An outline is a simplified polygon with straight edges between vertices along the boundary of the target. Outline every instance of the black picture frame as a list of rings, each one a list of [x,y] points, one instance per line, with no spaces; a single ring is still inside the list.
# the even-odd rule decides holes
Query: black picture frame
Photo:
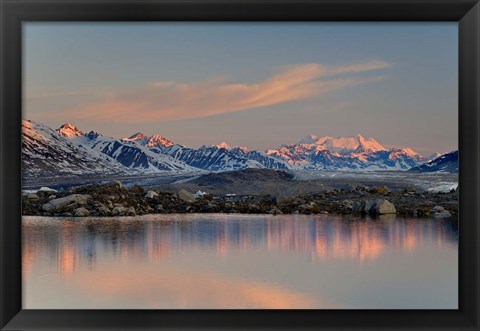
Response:
[[[0,256],[0,326],[2,330],[121,330],[198,330],[244,330],[371,329],[480,330],[479,301],[480,203],[480,3],[475,0],[395,0],[391,1],[359,0],[287,0],[254,1],[242,0],[134,0],[106,1],[84,0],[0,0],[1,28],[0,70],[1,74],[0,149],[0,233],[1,237]],[[22,310],[21,297],[21,135],[22,77],[22,23],[30,21],[427,21],[453,21],[459,24],[459,186],[460,193],[459,232],[459,310]]]

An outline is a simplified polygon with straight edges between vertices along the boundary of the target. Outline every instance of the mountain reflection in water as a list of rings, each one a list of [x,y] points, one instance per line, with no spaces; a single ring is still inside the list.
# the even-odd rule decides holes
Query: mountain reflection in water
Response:
[[[86,218],[82,219],[23,217],[23,254],[24,308],[258,308],[457,308],[457,259],[458,233],[457,222],[446,220],[383,218],[373,220],[334,216],[279,215],[275,216],[253,215],[194,214],[190,215],[151,215],[128,218]]]

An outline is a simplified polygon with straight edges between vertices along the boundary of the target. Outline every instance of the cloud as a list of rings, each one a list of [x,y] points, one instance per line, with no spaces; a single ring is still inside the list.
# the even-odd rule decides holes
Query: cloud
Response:
[[[338,90],[357,85],[382,80],[383,76],[355,76],[355,74],[388,68],[389,64],[384,61],[375,61],[331,67],[314,63],[294,65],[286,67],[269,77],[261,81],[252,83],[230,83],[223,81],[215,80],[193,83],[180,83],[169,81],[163,81],[153,82],[142,87],[110,94],[95,101],[78,106],[68,112],[69,118],[76,120],[96,118],[95,120],[122,123],[143,122],[159,120],[174,120],[196,118],[275,105],[326,94]]]

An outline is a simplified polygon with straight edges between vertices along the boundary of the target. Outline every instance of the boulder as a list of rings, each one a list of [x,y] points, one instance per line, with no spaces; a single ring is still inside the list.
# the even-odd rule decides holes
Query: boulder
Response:
[[[74,214],[72,214],[76,217],[85,217],[90,215],[90,213],[86,208],[82,207],[81,207],[74,210]]]
[[[357,186],[350,183],[347,183],[340,186],[340,190],[344,192],[355,192],[357,190]]]
[[[181,189],[181,190],[177,192],[178,197],[183,200],[188,202],[192,202],[195,201],[196,198],[195,197],[192,193],[184,189]]]
[[[134,207],[132,206],[131,206],[127,208],[126,211],[126,215],[131,216],[136,216],[136,211]]]
[[[439,212],[443,212],[445,210],[444,207],[440,206],[436,205],[438,206],[434,206],[432,209],[433,214],[434,213]]]
[[[394,205],[389,201],[385,199],[375,199],[371,200],[368,200],[365,205],[364,210],[365,213],[376,215],[392,214],[396,214],[396,210]]]
[[[195,198],[200,198],[207,194],[206,192],[201,192],[203,191],[199,190],[194,194]]]
[[[126,207],[121,206],[117,206],[112,209],[111,214],[114,216],[122,216],[126,215],[127,209]]]
[[[50,201],[42,206],[42,209],[46,211],[57,211],[62,209],[66,207],[69,207],[79,205],[85,205],[90,197],[89,195],[73,194],[68,196],[61,198],[54,199]]]
[[[379,202],[378,200],[374,207],[374,209],[377,215],[394,214],[396,214],[396,209],[395,207],[390,201],[381,199]]]
[[[114,208],[113,208],[111,212],[112,215],[115,216],[134,216],[136,215],[136,211],[134,207],[132,206],[128,207],[118,206]]]
[[[383,185],[384,186],[380,186],[374,187],[368,190],[368,192],[374,194],[387,195],[392,191],[389,188]]]
[[[130,190],[131,192],[141,194],[145,192],[143,188],[140,186],[136,184],[134,185],[130,188]]]
[[[282,211],[276,207],[274,207],[269,211],[268,212],[269,214],[276,215],[282,214]]]
[[[359,213],[361,213],[365,208],[366,202],[362,200],[358,201],[355,201],[352,206],[352,212]]]
[[[25,195],[28,199],[35,200],[37,200],[41,198],[35,193],[29,193]]]
[[[351,200],[343,200],[341,203],[342,208],[349,210],[353,210],[354,202]]]
[[[99,215],[104,216],[108,216],[110,213],[110,209],[108,207],[104,206],[100,206],[100,208],[99,206],[97,210],[99,214]]]
[[[145,194],[145,198],[149,198],[152,199],[157,196],[159,196],[157,195],[159,194],[154,191],[149,191]]]
[[[434,206],[431,211],[432,212],[432,216],[436,218],[443,218],[450,217],[453,215],[448,211],[443,208],[445,207],[440,206],[436,205],[438,206]]]
[[[377,200],[378,199],[374,199],[366,201],[364,206],[363,211],[368,214],[375,204],[376,204]]]
[[[120,189],[123,189],[124,187],[121,182],[116,180],[112,180],[109,184],[111,186],[116,187]]]
[[[449,211],[445,210],[444,210],[440,212],[435,212],[433,215],[434,218],[444,218],[451,217],[452,215]]]

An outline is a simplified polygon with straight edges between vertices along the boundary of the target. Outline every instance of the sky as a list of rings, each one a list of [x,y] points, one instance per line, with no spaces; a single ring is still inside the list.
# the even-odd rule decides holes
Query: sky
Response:
[[[375,138],[386,147],[410,147],[422,155],[458,149],[458,23],[283,23],[171,22],[137,23],[56,23],[30,22],[23,25],[23,117],[56,128],[69,121],[85,132],[93,130],[108,136],[123,138],[139,132],[149,135],[157,133],[177,143],[195,147],[226,142],[230,145],[265,150],[296,142],[309,134],[332,137],[362,135]]]

